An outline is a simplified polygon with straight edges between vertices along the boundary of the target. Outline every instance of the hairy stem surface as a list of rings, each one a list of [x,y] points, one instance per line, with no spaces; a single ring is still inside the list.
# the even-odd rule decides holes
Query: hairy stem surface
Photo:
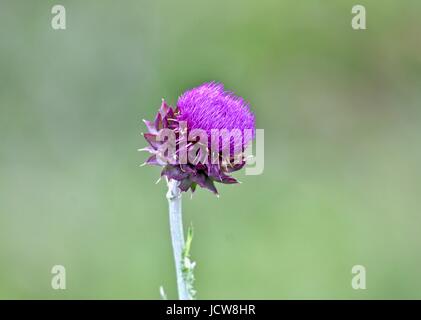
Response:
[[[187,286],[186,280],[183,274],[183,251],[185,244],[182,219],[182,205],[181,192],[178,186],[179,182],[175,180],[171,179],[168,182],[168,191],[166,196],[169,204],[169,216],[171,237],[174,256],[176,271],[178,294],[180,300],[190,300],[192,299]]]

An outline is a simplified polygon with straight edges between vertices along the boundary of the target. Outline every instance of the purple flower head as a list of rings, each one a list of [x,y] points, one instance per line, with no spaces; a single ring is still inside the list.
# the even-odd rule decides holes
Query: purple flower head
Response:
[[[142,149],[153,154],[145,163],[155,165],[160,165],[164,167],[160,175],[169,178],[180,181],[179,187],[183,191],[190,189],[194,192],[197,185],[208,189],[217,194],[214,182],[230,184],[238,182],[228,174],[242,168],[246,164],[242,153],[254,137],[255,133],[255,118],[247,103],[243,98],[235,96],[232,92],[225,92],[222,84],[210,82],[187,91],[179,97],[175,110],[163,100],[161,107],[154,122],[144,120],[149,132],[143,135],[149,144],[149,147]],[[200,131],[206,137],[201,140],[197,137],[186,141],[188,134]],[[221,133],[225,131],[230,133],[224,138],[217,135],[215,139],[215,131]],[[167,130],[167,140],[159,138],[163,130]],[[183,152],[193,156],[184,161]],[[168,151],[169,144],[175,148],[173,152]],[[169,143],[171,135],[174,141]],[[163,145],[167,148],[163,151]]]

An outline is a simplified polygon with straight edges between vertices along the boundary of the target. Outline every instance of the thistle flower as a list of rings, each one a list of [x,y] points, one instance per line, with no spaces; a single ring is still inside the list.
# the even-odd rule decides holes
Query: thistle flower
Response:
[[[169,207],[170,229],[177,279],[177,286],[179,298],[183,300],[189,300],[194,299],[196,293],[193,287],[194,278],[193,271],[195,263],[190,260],[190,249],[192,238],[192,229],[190,228],[185,242],[182,219],[181,192],[191,189],[193,193],[198,185],[218,194],[214,182],[230,184],[238,182],[229,174],[240,169],[245,165],[244,151],[255,135],[255,120],[247,102],[230,92],[225,92],[222,84],[210,82],[187,91],[179,97],[175,109],[163,100],[154,121],[144,120],[149,132],[143,134],[150,146],[139,150],[147,151],[152,154],[144,164],[163,166],[161,177],[166,175],[168,188],[167,197]],[[162,287],[160,295],[165,296]]]
[[[255,120],[247,102],[243,98],[235,96],[232,92],[224,91],[224,87],[221,83],[209,82],[187,91],[179,97],[175,109],[163,100],[154,121],[144,120],[149,132],[143,134],[150,146],[140,150],[148,151],[152,154],[144,164],[164,166],[160,175],[171,179],[179,181],[179,187],[182,192],[190,189],[193,193],[198,185],[218,194],[214,182],[231,184],[239,182],[229,175],[245,166],[244,151],[255,135]],[[160,132],[164,129],[170,131],[174,138],[173,142],[160,138]],[[189,133],[201,131],[205,134],[205,138],[196,137],[192,139],[188,138]],[[217,136],[213,141],[213,135],[224,130],[229,133],[228,137]],[[175,152],[167,152],[168,145],[174,147]],[[182,154],[195,155],[188,159]],[[226,143],[224,151],[224,139]]]

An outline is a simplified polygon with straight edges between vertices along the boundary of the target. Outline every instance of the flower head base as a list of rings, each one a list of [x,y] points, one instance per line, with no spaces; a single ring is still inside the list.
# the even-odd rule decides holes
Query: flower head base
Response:
[[[142,150],[153,153],[144,164],[159,165],[164,167],[160,175],[179,181],[179,187],[183,192],[191,189],[193,193],[198,185],[218,194],[214,182],[229,184],[238,183],[229,174],[242,168],[245,164],[244,151],[255,135],[255,120],[246,101],[230,92],[225,92],[222,84],[210,82],[189,90],[179,97],[176,108],[169,106],[163,101],[154,121],[144,120],[149,132],[143,135],[150,145]]]

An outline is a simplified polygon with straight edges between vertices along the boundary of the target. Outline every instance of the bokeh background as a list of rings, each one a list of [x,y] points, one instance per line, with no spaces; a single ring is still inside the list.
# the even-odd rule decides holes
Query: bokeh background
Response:
[[[417,0],[347,1],[242,0],[180,1],[46,1],[0,0],[0,299],[51,299],[159,299],[159,288],[162,284],[170,298],[176,298],[174,270],[168,224],[165,183],[155,185],[160,169],[153,167],[139,167],[147,155],[136,152],[146,144],[140,134],[144,129],[140,119],[153,117],[163,97],[173,104],[184,90],[214,79],[250,101],[259,127],[265,130],[265,172],[259,176],[237,175],[244,183],[236,186],[220,186],[220,199],[203,190],[184,198],[184,223],[193,223],[196,232],[191,254],[197,262],[196,285],[199,299],[340,299],[421,298],[421,149],[421,19],[421,2]],[[351,7],[358,3],[367,6],[367,31],[356,31],[351,28]],[[51,29],[51,8],[56,3],[66,7],[67,29],[61,32]],[[67,290],[51,289],[51,267],[57,264],[66,266]],[[352,290],[352,267],[357,264],[367,267],[367,290]]]

